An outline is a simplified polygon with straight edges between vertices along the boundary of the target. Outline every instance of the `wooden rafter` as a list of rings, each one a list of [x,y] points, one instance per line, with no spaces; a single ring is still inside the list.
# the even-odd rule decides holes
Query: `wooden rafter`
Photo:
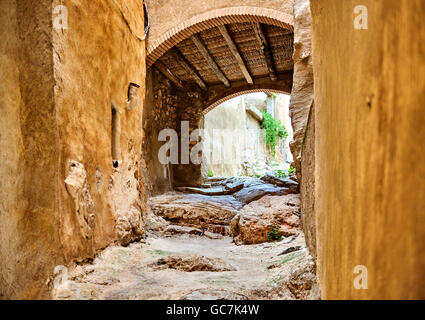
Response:
[[[218,78],[226,87],[230,87],[230,83],[229,81],[219,67],[209,52],[198,33],[196,34],[191,37],[191,38],[193,42],[196,46],[204,58],[207,62],[210,68],[211,68]]]
[[[260,23],[253,23],[253,28],[258,41],[261,47],[266,63],[270,76],[271,80],[275,81],[277,79],[276,72],[274,65],[273,58],[271,51],[269,47],[267,39],[262,29],[262,27]]]
[[[253,80],[239,51],[233,39],[230,34],[225,25],[221,25],[217,27],[225,40],[230,50],[234,56],[245,78],[249,84],[253,84]]]
[[[207,86],[196,70],[185,57],[177,48],[174,48],[170,50],[171,54],[176,61],[178,61],[183,68],[192,78],[203,90],[207,89]]]
[[[160,72],[178,87],[182,89],[184,88],[184,85],[182,81],[170,71],[168,67],[159,60],[157,60],[154,65]]]

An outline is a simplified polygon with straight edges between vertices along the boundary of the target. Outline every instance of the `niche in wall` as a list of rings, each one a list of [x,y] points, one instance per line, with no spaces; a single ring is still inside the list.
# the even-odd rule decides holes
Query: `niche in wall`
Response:
[[[118,168],[119,164],[122,159],[121,158],[121,152],[120,141],[121,131],[120,118],[121,112],[117,106],[112,102],[111,105],[112,118],[111,137],[111,149],[112,161],[114,168]]]

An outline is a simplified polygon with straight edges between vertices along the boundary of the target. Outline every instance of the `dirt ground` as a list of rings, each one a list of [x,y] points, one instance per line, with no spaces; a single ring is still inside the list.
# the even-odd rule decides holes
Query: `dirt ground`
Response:
[[[296,237],[287,238],[278,242],[237,246],[229,236],[216,239],[192,235],[164,236],[150,235],[144,241],[131,244],[127,247],[111,246],[99,254],[92,264],[81,265],[69,270],[65,268],[58,268],[52,293],[53,299],[105,299],[109,300],[124,299],[192,299],[196,300],[213,299],[318,299],[319,295],[315,274],[315,265],[305,246],[304,238],[302,233]],[[192,271],[195,270],[212,270],[215,263],[228,265],[230,271]],[[173,262],[175,257],[179,258],[179,266],[173,266]]]

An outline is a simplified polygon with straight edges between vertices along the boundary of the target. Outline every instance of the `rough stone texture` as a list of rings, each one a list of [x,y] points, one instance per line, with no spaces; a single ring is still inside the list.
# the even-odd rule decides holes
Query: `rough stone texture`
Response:
[[[298,180],[301,181],[301,166],[302,148],[304,141],[305,134],[310,112],[313,102],[314,87],[313,76],[312,52],[311,43],[311,16],[309,4],[309,0],[294,0],[294,53],[293,57],[294,63],[294,70],[293,83],[291,97],[290,114],[294,134],[293,141],[290,145],[291,150],[294,160],[294,166],[297,170]]]
[[[77,219],[81,233],[86,239],[91,239],[93,235],[93,231],[95,223],[95,219],[94,206],[87,179],[87,173],[83,165],[79,162],[70,160],[68,163],[66,179],[65,180],[66,189],[70,195],[74,203],[73,210]]]
[[[179,143],[182,136],[181,127],[181,121],[189,121],[189,134],[194,130],[198,128],[200,120],[202,116],[202,95],[199,88],[195,85],[189,86],[183,90],[178,89],[167,79],[154,68],[150,68],[147,77],[146,107],[143,114],[143,127],[144,131],[143,146],[143,173],[145,178],[147,193],[151,196],[157,195],[172,190],[172,186],[184,186],[196,183],[201,179],[201,166],[192,164],[186,165],[182,164],[180,144],[179,145],[179,164],[171,164],[165,165],[160,163],[158,156],[160,149],[165,143],[157,140],[159,133],[164,129],[172,129],[177,131],[179,138]],[[190,149],[194,145],[189,145]]]
[[[316,227],[315,204],[315,128],[315,122],[314,107],[313,105],[311,112],[309,121],[307,126],[304,146],[303,147],[301,163],[301,173],[302,171],[300,192],[301,196],[301,216],[302,228],[305,235],[306,243],[311,255],[316,259]]]
[[[296,193],[298,192],[290,188],[280,187],[270,184],[261,184],[257,185],[249,185],[234,194],[235,199],[244,204],[248,204],[259,199],[260,199],[266,195],[274,195],[278,196],[287,195],[292,193]]]
[[[294,71],[293,86],[290,109],[292,125],[294,132],[293,142],[289,145],[294,158],[293,164],[296,169],[297,178],[300,183],[301,203],[302,227],[305,234],[306,242],[312,256],[316,257],[316,233],[314,205],[315,179],[315,127],[313,110],[314,102],[314,87],[312,54],[311,33],[311,23],[310,0],[294,0]]]
[[[143,97],[145,77],[145,44],[134,37],[134,33],[143,35],[143,8],[140,1],[48,1],[19,1],[5,0],[0,5],[0,32],[2,37],[0,65],[1,73],[0,103],[2,114],[0,133],[1,159],[4,165],[0,168],[3,181],[0,196],[2,200],[0,216],[0,298],[48,298],[49,278],[56,266],[93,257],[94,253],[116,239],[115,222],[125,212],[133,212],[133,207],[139,209],[139,218],[143,209],[143,182],[138,173],[141,147],[141,126],[142,104],[121,115],[121,134],[122,160],[119,167],[120,173],[113,172],[111,154],[111,102],[123,110],[126,106],[128,85],[131,81],[141,85],[139,96]],[[68,30],[53,29],[52,8],[59,4],[67,5],[68,13]],[[70,160],[85,170],[72,173],[69,167]]]
[[[231,231],[236,244],[255,244],[269,241],[268,234],[271,226],[276,226],[284,237],[294,236],[298,234],[299,220],[299,208],[300,204],[299,195],[290,195],[286,196],[266,196],[259,200],[251,203],[243,208],[240,214],[234,217],[231,222]]]
[[[316,266],[314,260],[310,255],[304,246],[301,250],[283,255],[280,260],[276,260],[271,263],[268,268],[273,275],[272,279],[275,290],[274,294],[270,294],[270,299],[276,299],[284,295],[289,295],[288,299],[312,300],[316,300],[320,299],[320,290],[316,275]]]
[[[59,213],[57,209],[57,193],[55,189],[58,180],[56,119],[54,101],[53,50],[51,32],[51,15],[52,1],[47,0],[33,1],[23,1],[5,0],[0,3],[0,35],[2,40],[0,44],[0,135],[1,159],[0,174],[2,179],[0,193],[0,299],[19,298],[46,297],[45,285],[47,274],[52,272],[55,265],[63,262],[63,256],[59,238],[58,227]]]
[[[58,268],[59,285],[52,296],[56,299],[100,299],[145,300],[160,299],[164,300],[191,299],[246,299],[250,300],[297,299],[320,299],[314,275],[314,261],[306,249],[302,232],[299,236],[277,242],[245,246],[237,246],[231,242],[229,238],[211,239],[194,235],[157,236],[153,234],[142,243],[133,243],[126,247],[110,246],[98,254],[92,263],[79,265],[69,271]],[[162,258],[177,255],[187,257],[188,255],[203,256],[215,262],[217,258],[225,262],[226,266],[233,266],[237,271],[209,272],[186,272],[169,268],[157,270],[148,266]],[[288,248],[300,246],[300,250],[283,255],[279,255]],[[270,264],[275,266],[269,269]]]
[[[65,184],[59,184],[59,194],[61,198],[59,209],[64,215],[61,227],[62,242],[67,260],[82,259],[92,256],[97,249],[103,248],[118,237],[121,242],[127,242],[122,230],[127,230],[131,219],[136,225],[130,228],[141,232],[134,217],[135,213],[140,220],[143,209],[143,179],[139,174],[141,142],[140,132],[143,104],[126,111],[128,87],[131,81],[140,85],[139,94],[143,97],[145,77],[144,54],[144,43],[135,37],[144,33],[143,16],[143,9],[139,1],[120,1],[114,2],[92,1],[88,3],[83,1],[65,3],[68,9],[68,30],[53,30],[55,72],[56,84],[55,88],[57,109],[58,134],[61,142],[58,146],[60,155],[59,159],[60,177],[64,174],[64,167],[69,159],[73,159],[83,164],[87,172],[87,178],[94,205],[96,220],[93,239],[89,242],[77,235],[75,221],[65,213],[70,212],[71,199],[65,189]],[[119,110],[121,132],[120,137],[121,154],[117,156],[119,161],[118,169],[112,166],[112,103]],[[104,178],[99,190],[96,175],[100,168]]]
[[[353,22],[354,17],[353,10],[360,2],[353,0],[312,0],[315,90],[316,144],[316,196],[318,273],[324,299],[425,299],[425,161],[424,141],[425,137],[424,115],[425,69],[424,59],[425,45],[425,2],[421,0],[408,0],[362,1],[369,11],[368,30],[355,30]],[[368,290],[356,290],[353,283],[355,277],[354,268],[358,265],[365,265],[368,271]]]
[[[237,270],[234,267],[229,265],[219,258],[209,258],[204,256],[200,256],[195,254],[189,255],[171,255],[164,258],[161,258],[149,265],[152,268],[157,270],[170,269],[174,269],[185,272],[205,271],[212,272],[235,271]]]
[[[286,178],[280,178],[270,174],[267,174],[260,178],[264,182],[275,185],[279,187],[285,187],[290,189],[292,193],[298,193],[299,191],[299,184],[296,182],[290,179]]]
[[[207,196],[196,194],[190,194],[169,193],[150,198],[149,203],[151,209],[154,214],[159,216],[170,222],[189,227],[201,227],[206,229],[211,232],[223,234],[228,234],[227,227],[230,223],[231,219],[237,214],[242,205],[231,196]]]
[[[152,68],[147,71],[146,84],[146,100],[145,107],[143,111],[143,146],[142,144],[143,163],[142,170],[145,181],[146,192],[151,196],[157,195],[172,190],[172,165],[162,165],[158,159],[158,152],[165,142],[158,141],[159,132],[163,129],[168,128],[177,128],[177,97],[170,83],[157,71]]]
[[[230,195],[244,188],[244,182],[236,182],[233,184],[227,184],[223,186],[209,187],[205,188],[189,187],[180,187],[176,188],[176,191],[183,192],[195,193],[205,195],[217,196],[220,195]]]
[[[204,236],[211,239],[220,239],[224,236],[222,235],[227,235],[228,232],[226,227],[220,226],[214,226],[214,233],[208,231],[202,230],[198,228],[181,226],[175,225],[169,225],[164,229],[164,233],[163,234],[167,236],[182,235],[191,235]]]
[[[185,234],[196,235],[200,235],[202,234],[202,230],[197,228],[188,227],[175,225],[169,225],[164,231],[167,233],[176,235],[177,234]]]

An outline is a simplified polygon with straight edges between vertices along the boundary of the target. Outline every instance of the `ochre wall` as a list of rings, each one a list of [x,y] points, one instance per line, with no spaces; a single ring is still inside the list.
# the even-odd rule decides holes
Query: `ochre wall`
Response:
[[[0,194],[0,298],[49,298],[48,290],[52,284],[51,277],[55,266],[94,257],[95,251],[104,247],[116,239],[122,244],[142,235],[143,227],[141,221],[144,210],[143,180],[139,171],[142,135],[141,129],[145,76],[145,42],[136,39],[134,35],[144,36],[143,6],[141,1],[53,1],[5,0],[0,3],[0,35],[2,39],[0,46],[0,106],[2,115],[0,122],[0,158],[3,164],[0,168],[2,180]],[[121,138],[122,162],[117,170],[113,170],[111,154],[111,101],[121,110]],[[54,30],[52,9],[60,3],[68,8],[68,30]],[[138,107],[126,112],[127,92],[129,81],[140,85]],[[94,214],[92,234],[85,236],[78,217],[82,211]],[[65,184],[70,169],[76,174]],[[77,164],[71,169],[70,160]]]
[[[139,171],[141,156],[143,99],[145,88],[145,43],[136,38],[144,35],[143,8],[141,1],[92,1],[75,0],[62,2],[68,9],[68,30],[54,30],[56,94],[59,146],[59,172],[60,212],[63,212],[61,233],[64,247],[64,252],[67,259],[79,259],[91,256],[96,250],[106,246],[115,238],[115,222],[125,218],[129,211],[135,212],[143,207],[139,194],[143,184]],[[76,161],[83,165],[87,173],[88,184],[94,207],[95,223],[93,237],[88,239],[80,232],[81,226],[74,216],[75,206],[64,182],[66,177],[70,159]],[[121,134],[120,140],[122,161],[117,169],[113,168],[111,151],[112,135],[112,102],[120,110]],[[126,110],[128,88],[130,81],[139,85],[139,102],[133,110]]]
[[[64,260],[59,239],[57,213],[57,150],[58,138],[56,132],[54,98],[53,55],[51,31],[51,1],[43,0],[35,2],[6,0],[0,3],[0,35],[2,40],[0,46],[0,101],[1,115],[0,136],[1,158],[0,174],[2,178],[0,196],[0,298],[29,298],[41,295],[47,279],[47,273]]]
[[[364,0],[360,3],[368,8],[369,23],[368,30],[354,30],[354,9],[360,2],[353,0],[312,0],[313,32],[313,55],[315,94],[316,140],[316,195],[318,267],[323,299],[372,299],[425,298],[425,150],[424,146],[425,136],[424,116],[425,96],[425,2],[421,0]],[[358,265],[365,265],[368,270],[368,290],[355,290],[353,269]]]

